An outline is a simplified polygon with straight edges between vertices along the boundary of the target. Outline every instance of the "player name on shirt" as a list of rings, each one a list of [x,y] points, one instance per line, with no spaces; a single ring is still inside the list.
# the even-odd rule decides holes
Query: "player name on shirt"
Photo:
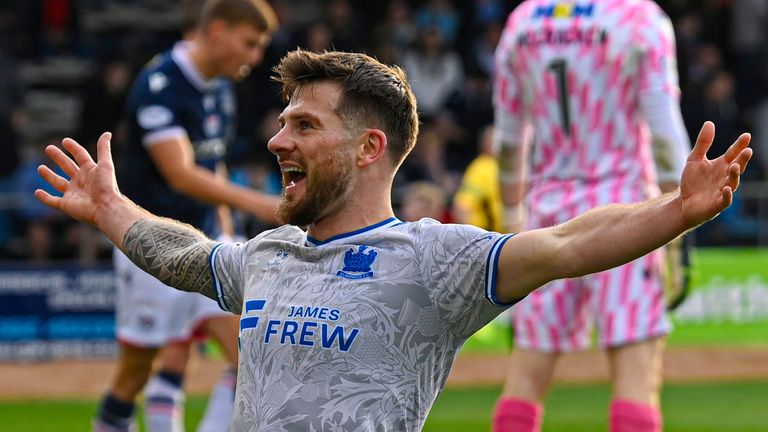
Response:
[[[608,33],[607,29],[596,26],[592,26],[582,27],[574,24],[573,26],[560,29],[547,26],[542,28],[530,29],[524,32],[518,37],[517,42],[518,46],[523,47],[537,46],[542,44],[553,45],[564,45],[579,44],[589,46],[596,46],[604,44],[608,41]]]

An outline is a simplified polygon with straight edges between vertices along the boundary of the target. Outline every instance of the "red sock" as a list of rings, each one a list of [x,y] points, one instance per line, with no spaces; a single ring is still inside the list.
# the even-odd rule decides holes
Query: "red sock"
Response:
[[[507,397],[499,400],[495,408],[493,419],[493,432],[536,432],[540,430],[543,410],[540,404],[526,400]]]
[[[610,406],[610,432],[661,432],[662,418],[659,409],[653,406],[623,399],[614,399]]]

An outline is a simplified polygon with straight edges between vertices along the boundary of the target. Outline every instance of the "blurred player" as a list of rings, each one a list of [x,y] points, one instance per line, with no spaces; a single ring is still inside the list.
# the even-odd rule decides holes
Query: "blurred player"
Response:
[[[507,229],[515,231],[554,226],[601,204],[637,202],[676,189],[690,143],[681,119],[674,36],[670,20],[654,2],[647,0],[564,1],[526,0],[511,13],[496,53],[495,108],[501,149],[500,166]],[[557,280],[538,290],[513,309],[516,348],[511,357],[508,378],[494,416],[494,431],[532,431],[540,429],[543,404],[559,354],[589,347],[592,324],[598,328],[598,344],[608,352],[614,394],[610,409],[610,431],[658,431],[662,425],[659,399],[663,343],[670,329],[663,298],[662,251],[656,251],[622,267],[576,279]]]
[[[469,165],[465,171],[460,186],[453,199],[452,213],[456,222],[474,225],[487,230],[502,232],[503,228],[502,219],[502,203],[498,177],[498,164],[495,156],[496,152],[494,145],[494,126],[487,126],[480,132],[479,154]]]
[[[267,222],[274,222],[277,199],[230,183],[219,174],[227,145],[234,135],[235,99],[231,80],[245,76],[262,58],[264,48],[276,26],[276,18],[270,6],[261,0],[209,0],[203,6],[196,35],[158,56],[145,67],[135,81],[126,105],[127,141],[117,176],[126,195],[143,207],[163,216],[178,219],[214,235],[216,203],[244,209]],[[198,327],[219,343],[232,366],[209,398],[209,408],[199,430],[228,431],[234,397],[234,372],[237,362],[238,317],[220,310],[215,302],[202,296],[173,290],[132,264],[119,250],[115,250],[115,267],[118,278],[117,335],[120,345],[118,368],[110,388],[101,401],[94,425],[96,431],[135,430],[134,402],[146,383],[146,420],[150,432],[183,430],[183,376],[189,354],[190,338]],[[165,345],[159,372],[148,381],[155,358]],[[219,208],[220,224],[228,225],[226,210]]]
[[[217,243],[189,225],[153,215],[132,202],[118,190],[111,153],[111,133],[103,133],[97,145],[97,161],[72,138],[46,148],[46,153],[69,178],[58,175],[46,165],[37,170],[61,195],[35,190],[36,198],[80,221],[95,225],[139,267],[177,289],[200,293],[218,301],[222,308],[241,314],[239,370],[232,431],[419,431],[447,379],[455,359],[466,339],[507,308],[550,280],[596,273],[636,259],[714,217],[729,206],[752,154],[749,134],[742,134],[724,154],[712,160],[705,156],[715,136],[714,124],[706,122],[687,161],[678,191],[631,205],[604,205],[557,226],[510,235],[486,231],[470,225],[444,224],[426,218],[414,223],[395,219],[391,200],[393,178],[417,140],[419,111],[404,72],[360,53],[295,51],[289,52],[275,69],[288,104],[280,116],[280,129],[267,144],[281,166],[284,188],[277,216],[287,225],[261,233],[244,244]]]

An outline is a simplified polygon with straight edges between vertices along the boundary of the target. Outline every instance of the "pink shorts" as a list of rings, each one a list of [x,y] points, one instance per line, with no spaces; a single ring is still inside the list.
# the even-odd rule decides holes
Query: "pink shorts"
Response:
[[[597,342],[602,348],[620,346],[668,334],[672,328],[665,314],[662,273],[663,251],[657,250],[628,264],[603,272],[577,278],[554,281],[536,290],[513,307],[512,314],[515,333],[515,345],[522,348],[542,352],[567,352],[589,348],[593,325],[597,331]]]

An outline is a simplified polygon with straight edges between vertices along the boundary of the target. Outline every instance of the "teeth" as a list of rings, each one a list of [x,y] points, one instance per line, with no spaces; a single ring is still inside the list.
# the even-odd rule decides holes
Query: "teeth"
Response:
[[[284,169],[283,167],[283,172],[295,172],[302,173],[305,171],[300,168],[296,167],[285,167]]]
[[[295,182],[293,181],[291,181],[288,186],[290,187],[295,186]]]

